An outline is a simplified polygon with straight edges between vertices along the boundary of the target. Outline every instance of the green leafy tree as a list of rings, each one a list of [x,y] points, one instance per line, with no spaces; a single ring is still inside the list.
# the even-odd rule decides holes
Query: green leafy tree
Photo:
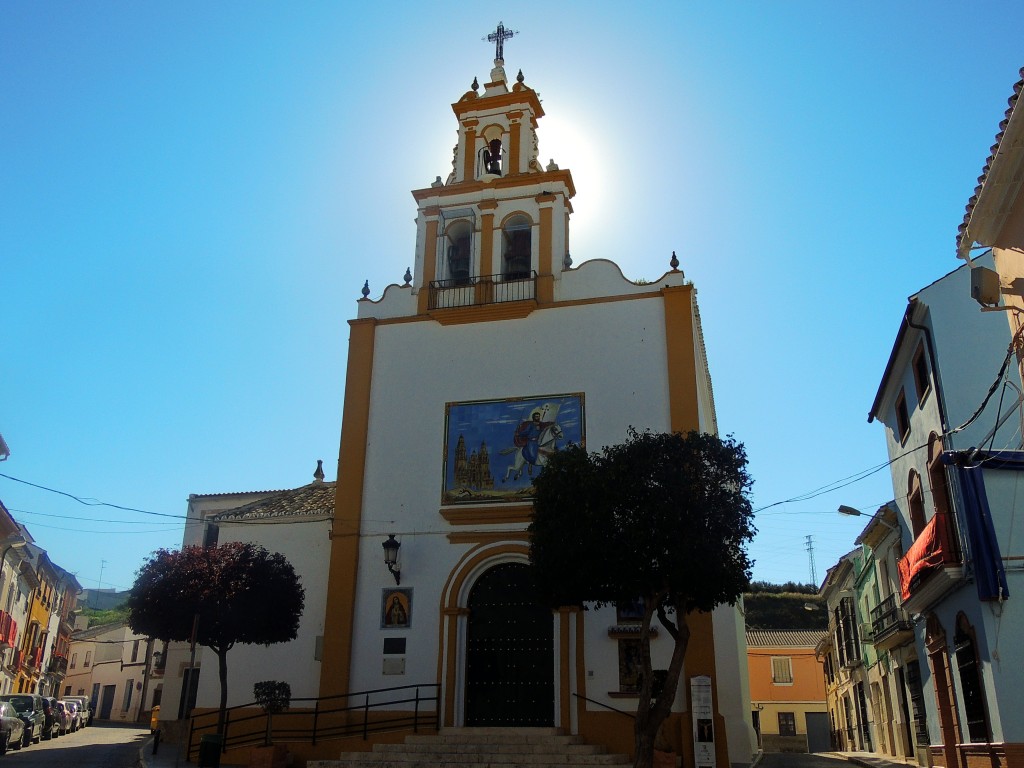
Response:
[[[296,636],[304,605],[304,590],[293,567],[281,553],[272,553],[258,544],[238,542],[209,547],[191,546],[178,551],[162,549],[152,554],[139,571],[127,601],[129,626],[136,632],[166,641],[189,641],[195,629],[195,642],[210,648],[219,657],[220,711],[217,730],[222,733],[227,700],[227,653],[236,644],[271,644],[293,640]]]
[[[640,633],[642,672],[635,724],[636,768],[648,768],[652,763],[655,738],[672,705],[691,633],[686,618],[693,611],[710,611],[722,603],[734,604],[749,584],[751,564],[745,549],[755,532],[749,495],[751,485],[744,446],[736,441],[704,433],[672,434],[630,431],[627,441],[590,454],[577,445],[556,452],[536,480],[530,556],[535,583],[553,607],[591,602],[600,605],[642,599],[644,608]],[[674,642],[668,670],[652,672],[650,649],[651,625],[655,616]]]

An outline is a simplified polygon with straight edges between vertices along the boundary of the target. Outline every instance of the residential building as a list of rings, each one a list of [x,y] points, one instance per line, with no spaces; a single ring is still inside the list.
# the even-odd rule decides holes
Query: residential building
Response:
[[[59,696],[82,695],[90,698],[95,718],[99,720],[136,723],[149,722],[149,711],[162,700],[162,686],[160,682],[153,683],[154,653],[157,644],[152,640],[135,633],[122,621],[76,631],[72,637],[69,651],[71,655],[67,674]]]
[[[184,546],[222,544],[239,541],[252,542],[284,555],[293,566],[305,591],[305,608],[296,640],[269,646],[237,645],[228,653],[228,705],[235,706],[252,702],[254,683],[285,676],[295,698],[314,698],[319,695],[320,669],[335,488],[334,482],[325,482],[320,461],[311,483],[296,489],[248,493],[194,494],[189,497]],[[161,654],[156,674],[168,688],[160,706],[163,719],[183,719],[197,702],[208,707],[220,701],[220,689],[216,655],[198,645],[194,655],[188,643],[171,643]],[[201,674],[203,664],[211,664],[212,674]]]
[[[825,688],[821,665],[815,655],[815,649],[826,633],[818,630],[746,630],[746,637],[752,714],[762,750],[766,752],[821,752],[831,750],[830,726],[827,712]]]
[[[956,768],[983,764],[1024,765],[1024,720],[1016,700],[1024,683],[1021,649],[1011,639],[1024,633],[1024,614],[1010,597],[1022,587],[1024,523],[1016,493],[1024,463],[1021,447],[1021,375],[1012,361],[1011,330],[1001,313],[979,313],[970,296],[972,272],[966,264],[911,296],[868,418],[883,422],[900,527],[906,531],[907,551],[897,564],[902,608],[913,622],[927,725],[914,731],[931,742],[917,761]],[[976,258],[973,269],[992,267],[992,253]]]

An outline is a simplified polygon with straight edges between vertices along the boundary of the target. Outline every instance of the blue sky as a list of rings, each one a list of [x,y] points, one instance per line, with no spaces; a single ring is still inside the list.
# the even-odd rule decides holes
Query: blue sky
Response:
[[[656,279],[675,250],[698,290],[721,430],[747,443],[758,508],[797,496],[886,461],[882,428],[865,420],[909,294],[956,267],[954,237],[1024,59],[1020,46],[1024,6],[1018,2],[769,2],[765,3],[522,3],[478,17],[464,4],[394,3],[355,11],[340,3],[0,3],[0,297],[0,429],[13,453],[0,472],[38,485],[151,513],[92,507],[0,476],[0,497],[49,553],[84,584],[128,588],[147,552],[179,543],[188,494],[296,487],[309,481],[319,457],[335,477],[348,329],[364,279],[375,298],[413,263],[415,206],[409,192],[448,174],[456,126],[449,105],[490,70],[493,51],[481,39],[501,20],[521,33],[506,45],[506,67],[540,92],[547,113],[539,128],[541,154],[572,170],[577,187],[571,249],[574,260],[613,258],[633,278]],[[762,511],[754,551],[756,579],[808,580],[805,536],[813,536],[818,578],[854,541],[862,523],[834,513],[840,503],[871,511],[893,495],[886,470],[834,493]]]

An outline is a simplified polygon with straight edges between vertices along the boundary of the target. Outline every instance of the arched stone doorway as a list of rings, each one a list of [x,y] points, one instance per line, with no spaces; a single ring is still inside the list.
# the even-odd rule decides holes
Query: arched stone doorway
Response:
[[[466,726],[552,726],[554,722],[554,625],[552,612],[537,601],[530,583],[528,565],[505,561],[483,572],[469,593],[466,644]]]

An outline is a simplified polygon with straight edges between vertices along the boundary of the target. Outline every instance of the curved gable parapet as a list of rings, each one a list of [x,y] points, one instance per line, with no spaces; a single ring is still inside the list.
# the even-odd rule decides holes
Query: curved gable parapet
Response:
[[[363,299],[358,302],[358,319],[365,319],[370,318],[381,319],[411,316],[417,314],[416,298],[413,294],[411,285],[399,285],[394,283],[387,286],[379,299],[375,300]]]
[[[686,283],[683,272],[676,270],[666,272],[660,278],[649,281],[634,281],[625,277],[619,265],[609,259],[593,259],[582,263],[576,268],[564,271],[560,275],[560,279],[556,281],[556,301],[569,301],[612,296],[642,294],[658,290],[667,286],[681,286]]]

